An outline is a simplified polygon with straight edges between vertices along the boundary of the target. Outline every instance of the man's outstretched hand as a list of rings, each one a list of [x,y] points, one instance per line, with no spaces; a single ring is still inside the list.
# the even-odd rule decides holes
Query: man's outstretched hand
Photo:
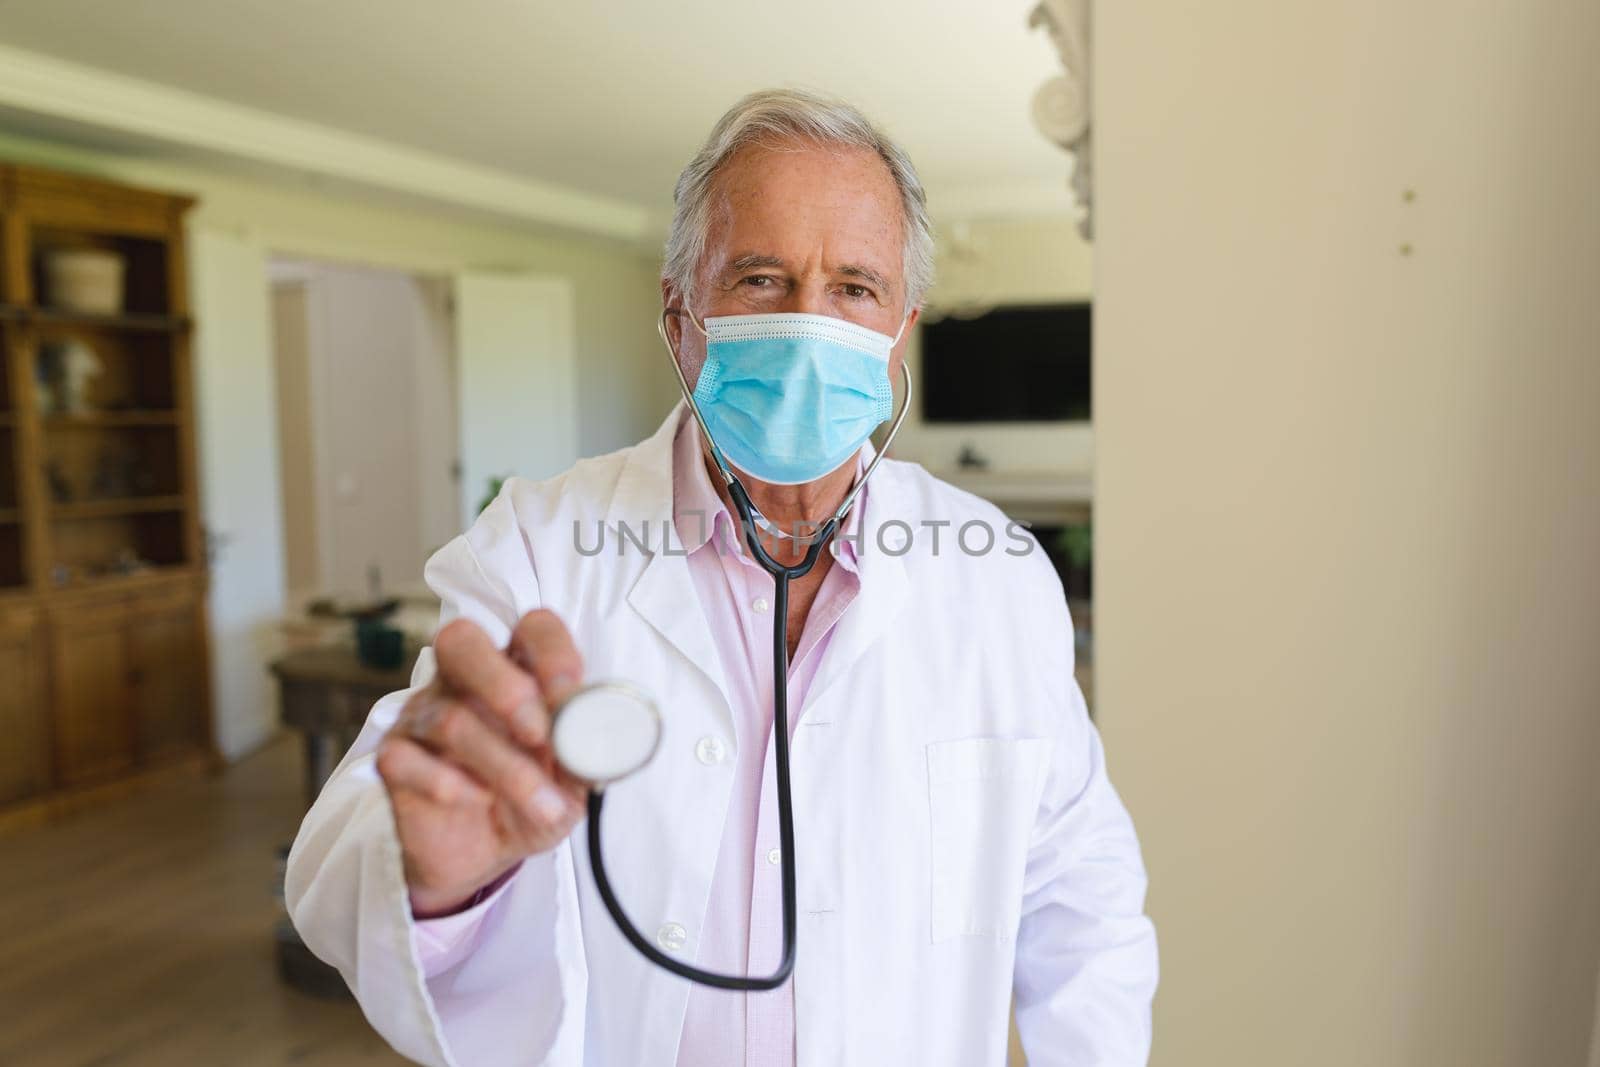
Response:
[[[438,669],[431,683],[410,698],[377,750],[376,766],[391,799],[413,911],[420,915],[449,913],[471,900],[474,894],[528,857],[559,845],[583,815],[587,785],[558,768],[550,747],[550,710],[581,684],[582,662],[566,626],[549,610],[538,610],[521,618],[506,648],[497,648],[480,626],[461,618],[440,629],[433,644]]]

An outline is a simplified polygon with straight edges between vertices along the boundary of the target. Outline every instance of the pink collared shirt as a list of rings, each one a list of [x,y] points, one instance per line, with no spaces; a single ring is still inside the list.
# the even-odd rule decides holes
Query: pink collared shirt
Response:
[[[721,659],[735,721],[734,782],[696,966],[720,972],[768,974],[778,965],[782,950],[781,880],[773,737],[773,580],[747,553],[736,521],[716,493],[703,462],[697,426],[691,417],[681,422],[674,446],[674,515],[697,592]],[[732,993],[696,985],[691,988],[677,1059],[680,1067],[792,1067],[796,1061],[793,981],[769,993]],[[806,696],[834,627],[861,587],[852,539],[840,538],[835,559],[814,600],[787,675],[790,738],[803,714]],[[852,533],[865,507],[865,488],[842,531]]]
[[[746,553],[737,523],[715,491],[703,461],[697,424],[688,416],[680,422],[674,442],[673,479],[674,522],[707,623],[720,654],[735,724],[734,751],[717,755],[734,763],[732,792],[695,966],[720,973],[770,974],[782,955],[781,875],[773,745],[772,578]],[[793,981],[772,992],[747,994],[692,986],[676,1056],[678,1067],[793,1067],[796,1058]],[[806,696],[836,625],[861,588],[853,537],[867,504],[865,487],[835,544],[834,561],[813,602],[787,675],[790,737],[804,712]],[[431,976],[451,967],[472,951],[486,907],[476,906],[461,914],[416,921],[418,950],[424,972]]]

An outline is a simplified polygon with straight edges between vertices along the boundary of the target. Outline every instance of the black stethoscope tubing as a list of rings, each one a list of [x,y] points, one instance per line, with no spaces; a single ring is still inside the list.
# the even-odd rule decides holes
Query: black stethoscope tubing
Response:
[[[795,964],[797,936],[797,896],[793,807],[791,787],[787,697],[788,652],[787,643],[787,606],[789,582],[809,573],[840,523],[836,516],[826,521],[810,544],[804,560],[790,567],[773,560],[761,543],[748,494],[736,478],[729,477],[729,492],[739,512],[745,539],[757,561],[774,578],[773,637],[775,770],[778,804],[783,914],[782,957],[774,973],[765,977],[707,972],[667,955],[648,940],[627,917],[605,872],[600,824],[605,791],[597,787],[589,794],[587,838],[592,871],[601,900],[625,938],[647,959],[670,972],[700,984],[726,990],[752,992],[774,990],[790,978]]]

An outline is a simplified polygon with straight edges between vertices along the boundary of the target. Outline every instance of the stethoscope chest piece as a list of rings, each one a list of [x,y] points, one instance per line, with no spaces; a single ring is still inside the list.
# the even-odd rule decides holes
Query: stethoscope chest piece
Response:
[[[663,722],[654,701],[627,683],[609,681],[589,684],[568,697],[555,712],[551,737],[552,752],[565,770],[599,788],[635,773],[649,762],[660,743]]]

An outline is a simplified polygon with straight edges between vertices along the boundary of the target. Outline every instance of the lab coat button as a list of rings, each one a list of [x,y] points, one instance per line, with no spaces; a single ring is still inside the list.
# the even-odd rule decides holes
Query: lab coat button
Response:
[[[660,927],[657,934],[657,941],[662,949],[671,952],[677,952],[683,948],[687,939],[687,932],[684,926],[676,922],[667,922]]]
[[[772,848],[767,854],[768,864],[777,865],[781,863],[781,850],[778,848]]]
[[[757,597],[752,604],[754,611],[761,614],[767,613],[770,609],[770,602],[764,597]]]
[[[700,738],[696,745],[695,753],[698,760],[703,764],[709,766],[721,763],[725,756],[725,746],[720,738],[710,735]]]

